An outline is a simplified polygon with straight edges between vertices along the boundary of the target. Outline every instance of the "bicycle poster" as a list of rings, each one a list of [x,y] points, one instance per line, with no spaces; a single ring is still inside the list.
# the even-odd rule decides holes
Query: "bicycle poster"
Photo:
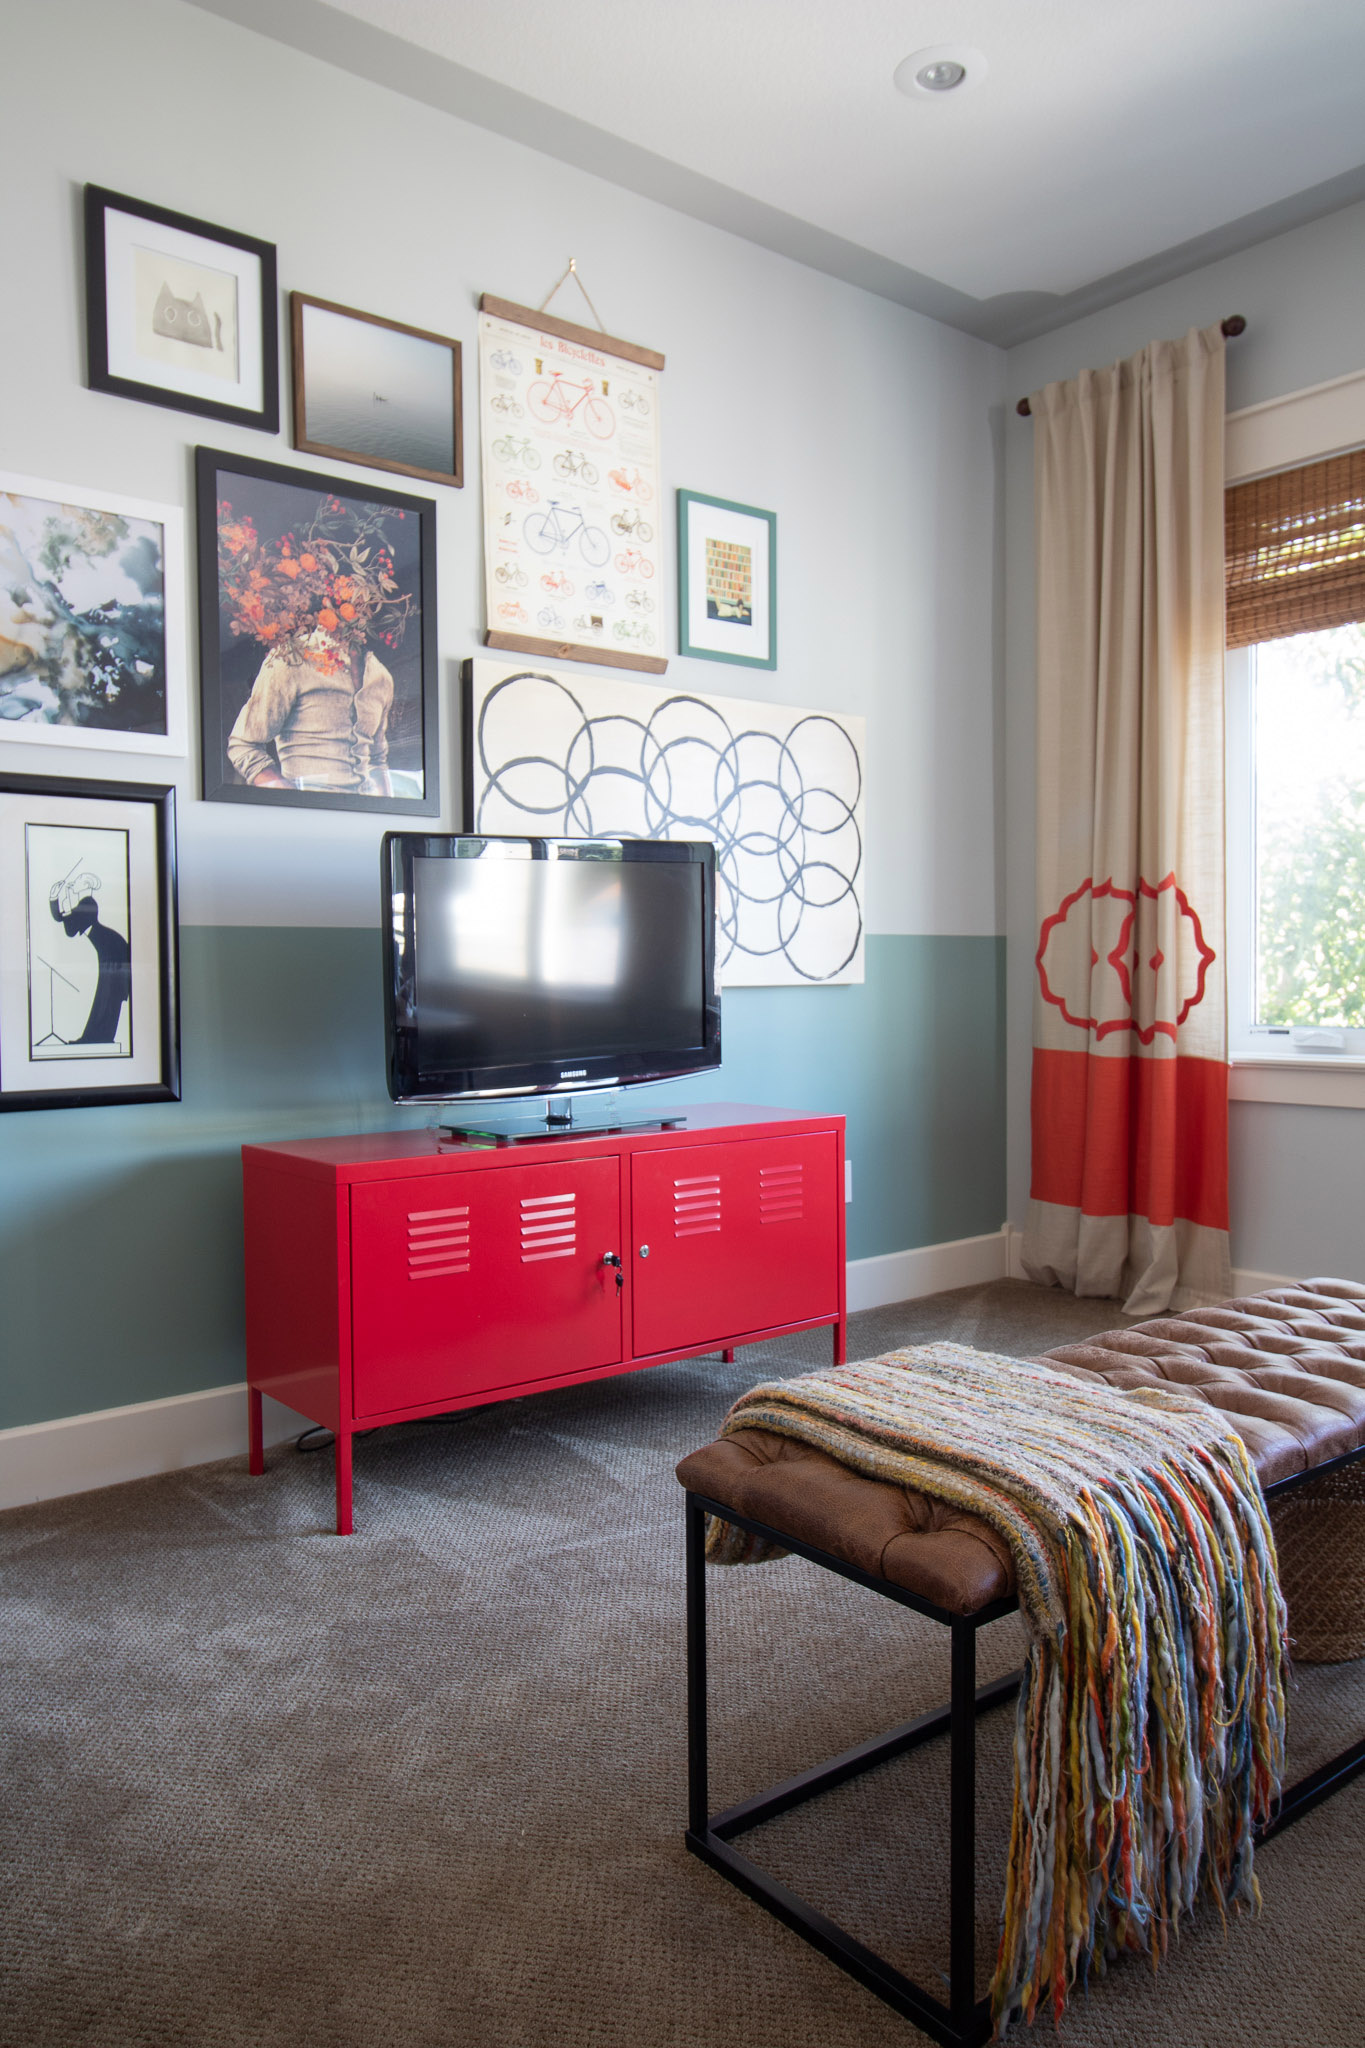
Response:
[[[487,646],[660,673],[666,670],[661,582],[660,419],[661,354],[484,295],[480,315],[480,417],[484,495]]]

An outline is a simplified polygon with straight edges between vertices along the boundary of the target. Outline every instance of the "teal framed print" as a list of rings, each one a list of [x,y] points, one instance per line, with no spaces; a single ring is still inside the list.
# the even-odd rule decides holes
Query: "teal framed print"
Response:
[[[776,514],[680,488],[678,495],[679,654],[767,669],[776,668]]]

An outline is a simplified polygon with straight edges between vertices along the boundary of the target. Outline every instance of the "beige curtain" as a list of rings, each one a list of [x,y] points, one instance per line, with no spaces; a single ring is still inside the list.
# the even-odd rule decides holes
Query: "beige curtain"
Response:
[[[1227,1215],[1227,1083],[1224,967],[1223,562],[1224,337],[1216,326],[1033,394],[1038,599],[1038,922],[1032,1110],[1032,1198],[1023,1254],[1027,1272],[1085,1295],[1122,1296],[1133,1314],[1223,1299],[1230,1291]]]

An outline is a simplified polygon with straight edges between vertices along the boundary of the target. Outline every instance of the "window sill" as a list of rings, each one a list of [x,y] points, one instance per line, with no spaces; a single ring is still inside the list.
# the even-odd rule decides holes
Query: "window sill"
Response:
[[[1284,1055],[1234,1054],[1230,1056],[1229,1100],[1344,1108],[1365,1109],[1365,1060],[1317,1055]]]

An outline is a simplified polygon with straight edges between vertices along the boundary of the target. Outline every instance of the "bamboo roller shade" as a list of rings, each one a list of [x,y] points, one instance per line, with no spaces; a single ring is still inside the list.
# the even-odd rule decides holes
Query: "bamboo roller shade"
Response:
[[[1225,492],[1227,646],[1236,647],[1365,619],[1365,449],[1233,486]]]

